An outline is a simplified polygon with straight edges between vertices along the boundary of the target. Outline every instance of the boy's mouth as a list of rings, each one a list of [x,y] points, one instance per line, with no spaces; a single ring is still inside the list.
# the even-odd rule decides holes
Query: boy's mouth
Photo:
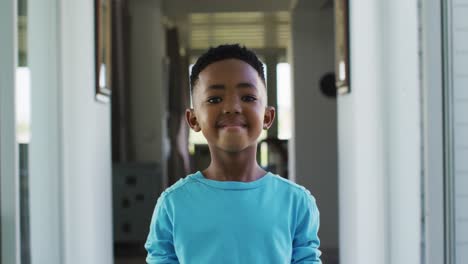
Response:
[[[243,128],[247,126],[245,121],[244,123],[244,121],[237,118],[225,118],[227,119],[223,119],[217,123],[217,127],[220,128],[228,128],[233,127],[231,128],[239,127]]]

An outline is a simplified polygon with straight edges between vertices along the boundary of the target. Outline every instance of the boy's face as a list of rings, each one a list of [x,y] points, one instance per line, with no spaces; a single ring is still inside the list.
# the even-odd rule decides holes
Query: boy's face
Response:
[[[227,59],[210,64],[201,72],[193,90],[193,109],[187,109],[186,114],[187,122],[194,131],[201,131],[206,138],[210,147],[229,152],[238,152],[250,147],[256,147],[257,140],[261,133],[262,129],[270,127],[274,119],[275,111],[273,107],[267,107],[266,89],[256,70],[248,64],[238,59]]]

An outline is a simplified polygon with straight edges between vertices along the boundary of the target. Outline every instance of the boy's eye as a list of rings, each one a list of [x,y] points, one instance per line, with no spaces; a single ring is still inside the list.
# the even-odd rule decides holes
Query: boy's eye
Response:
[[[221,102],[221,98],[219,97],[212,97],[208,99],[207,102],[210,103],[214,104],[219,103]]]
[[[257,98],[253,96],[243,96],[242,99],[243,101],[248,102],[252,102],[257,100]]]

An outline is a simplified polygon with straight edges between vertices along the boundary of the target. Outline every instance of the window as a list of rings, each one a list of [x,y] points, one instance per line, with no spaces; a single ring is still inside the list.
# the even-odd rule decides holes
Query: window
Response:
[[[277,63],[277,101],[278,107],[277,112],[278,132],[278,139],[291,139],[292,124],[291,119],[292,121],[291,88],[291,80],[290,63]]]

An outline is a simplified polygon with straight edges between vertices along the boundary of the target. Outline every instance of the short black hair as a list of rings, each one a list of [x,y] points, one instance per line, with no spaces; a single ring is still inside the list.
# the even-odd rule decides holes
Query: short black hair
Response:
[[[209,65],[215,62],[227,59],[238,59],[243,61],[247,63],[253,67],[257,72],[264,83],[265,84],[264,68],[262,63],[254,52],[248,49],[244,46],[240,46],[239,44],[226,44],[215,47],[211,47],[203,54],[198,58],[196,62],[192,68],[190,78],[190,88],[192,93],[199,76],[200,72],[204,69]]]

